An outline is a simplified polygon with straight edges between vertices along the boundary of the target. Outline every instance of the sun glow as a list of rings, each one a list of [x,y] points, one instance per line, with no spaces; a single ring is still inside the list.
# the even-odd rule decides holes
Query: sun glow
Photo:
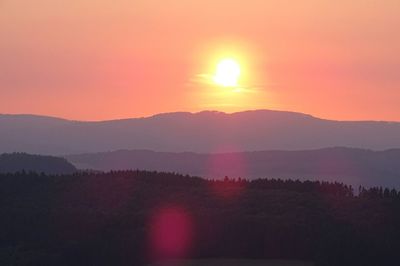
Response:
[[[239,64],[236,60],[229,58],[228,58],[221,60],[217,65],[216,72],[213,78],[213,81],[218,85],[225,87],[236,87],[240,84],[238,84],[241,72],[241,69]]]
[[[216,110],[226,112],[235,112],[243,110],[265,108],[266,93],[259,80],[259,70],[264,68],[264,58],[259,56],[258,49],[239,41],[237,42],[222,42],[219,44],[214,44],[205,50],[204,47],[196,53],[195,60],[198,61],[198,66],[193,74],[192,84],[193,88],[190,98],[194,105],[199,106],[199,110]],[[265,78],[265,73],[263,70],[263,78]]]

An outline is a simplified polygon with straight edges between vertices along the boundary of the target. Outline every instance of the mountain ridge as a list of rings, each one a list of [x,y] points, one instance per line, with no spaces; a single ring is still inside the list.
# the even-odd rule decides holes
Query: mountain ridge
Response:
[[[205,111],[196,113],[180,112],[160,114],[148,117],[94,122],[74,121],[47,117],[24,115],[0,115],[0,153],[9,152],[24,152],[38,154],[58,155],[100,152],[124,149],[145,149],[170,152],[181,152],[188,151],[204,153],[242,151],[285,150],[297,150],[314,149],[337,146],[383,150],[393,148],[400,148],[400,122],[370,121],[339,121],[322,119],[306,114],[283,111],[259,110],[253,110],[229,114],[221,112]]]
[[[25,113],[0,113],[0,117],[9,117],[32,118],[40,118],[59,120],[71,122],[94,123],[108,122],[115,121],[136,120],[154,118],[169,116],[174,115],[187,115],[191,116],[207,114],[220,114],[228,116],[233,116],[242,114],[257,113],[267,112],[272,113],[290,114],[312,118],[320,120],[336,122],[372,122],[395,123],[400,123],[400,121],[388,120],[372,120],[368,119],[356,120],[350,120],[332,119],[324,118],[317,116],[311,114],[293,111],[278,110],[270,109],[256,109],[252,110],[246,110],[234,112],[226,112],[214,110],[205,110],[196,112],[182,111],[167,112],[159,113],[151,115],[134,117],[120,118],[100,120],[85,120],[71,119],[60,117],[48,115],[33,114]]]

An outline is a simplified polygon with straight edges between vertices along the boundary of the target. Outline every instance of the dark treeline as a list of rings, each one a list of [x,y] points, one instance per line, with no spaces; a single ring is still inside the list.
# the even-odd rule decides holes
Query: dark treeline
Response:
[[[396,190],[360,187],[355,194],[352,187],[337,183],[267,179],[249,181],[242,179],[207,180],[171,173],[161,173],[142,171],[120,171],[107,173],[76,173],[71,175],[51,176],[32,173],[0,174],[0,265],[145,265],[157,259],[180,257],[207,258],[291,259],[314,261],[318,265],[400,265],[400,193]]]

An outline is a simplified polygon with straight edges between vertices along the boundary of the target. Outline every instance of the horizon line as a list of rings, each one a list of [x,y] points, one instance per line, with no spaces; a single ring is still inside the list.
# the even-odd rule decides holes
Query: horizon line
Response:
[[[288,113],[306,116],[316,119],[328,121],[341,122],[373,122],[396,123],[400,123],[400,119],[399,121],[393,120],[363,119],[357,120],[352,119],[348,120],[335,119],[325,118],[306,113],[288,110],[284,110],[261,108],[263,109],[251,109],[239,111],[230,112],[215,110],[188,111],[169,111],[147,115],[134,117],[116,118],[100,120],[85,120],[73,119],[52,115],[29,113],[0,113],[0,116],[24,116],[48,118],[66,121],[72,122],[89,123],[99,123],[128,120],[145,119],[152,118],[163,115],[182,114],[197,115],[203,113],[218,113],[228,115],[233,115],[242,113],[257,112],[268,111],[266,112]]]

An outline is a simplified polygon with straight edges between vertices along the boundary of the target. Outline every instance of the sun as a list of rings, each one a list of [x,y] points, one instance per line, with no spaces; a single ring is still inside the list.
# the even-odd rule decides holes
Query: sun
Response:
[[[217,85],[225,87],[236,87],[240,84],[238,84],[241,72],[241,69],[239,64],[236,60],[229,58],[225,58],[218,62],[216,69],[216,72],[213,77],[213,80]]]

